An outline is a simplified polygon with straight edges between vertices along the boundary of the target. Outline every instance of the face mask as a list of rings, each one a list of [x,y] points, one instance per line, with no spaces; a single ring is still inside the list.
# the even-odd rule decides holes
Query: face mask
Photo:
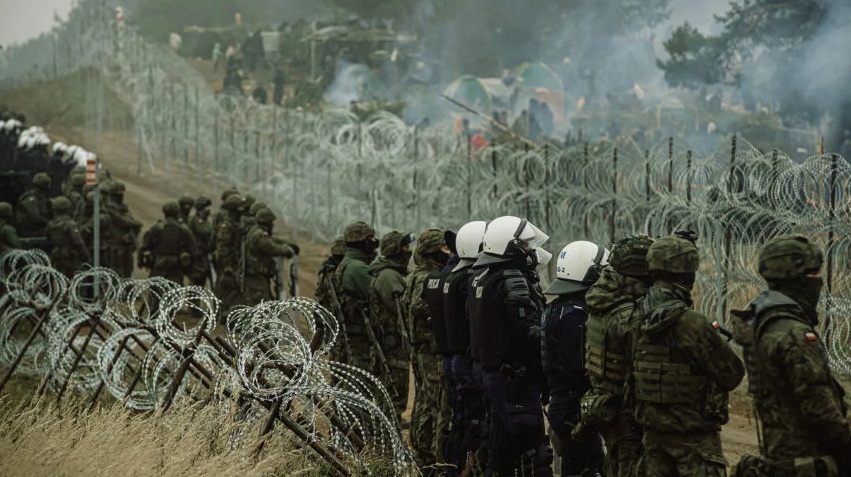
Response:
[[[366,249],[368,253],[372,253],[376,251],[377,250],[379,246],[379,242],[376,240],[367,240],[365,241],[366,245]]]
[[[818,303],[824,283],[822,277],[816,277],[807,276],[795,279],[774,284],[770,284],[770,288],[780,292],[788,296],[797,302],[803,310],[806,316],[814,326],[818,324]]]

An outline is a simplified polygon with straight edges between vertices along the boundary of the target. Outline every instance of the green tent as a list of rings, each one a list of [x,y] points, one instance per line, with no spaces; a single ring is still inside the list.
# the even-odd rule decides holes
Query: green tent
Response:
[[[564,91],[564,86],[562,80],[548,66],[543,63],[527,63],[522,64],[516,68],[515,75],[520,82],[519,86],[524,89],[529,89],[542,88],[551,90]]]
[[[475,76],[469,75],[463,75],[448,85],[443,93],[454,100],[474,108],[481,108],[491,105],[491,97],[484,85]]]

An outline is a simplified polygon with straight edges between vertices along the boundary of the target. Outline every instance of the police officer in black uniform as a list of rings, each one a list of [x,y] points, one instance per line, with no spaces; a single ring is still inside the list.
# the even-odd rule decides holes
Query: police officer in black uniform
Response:
[[[522,475],[551,476],[552,451],[545,433],[541,397],[543,374],[541,367],[541,337],[540,318],[544,303],[536,268],[547,261],[548,253],[539,248],[549,237],[525,219],[506,215],[490,222],[483,236],[483,251],[475,265],[477,270],[469,288],[471,351],[483,370],[482,378],[489,409],[488,448],[488,469],[493,476],[512,476],[518,472]]]
[[[561,476],[599,475],[602,470],[604,452],[601,439],[597,433],[589,429],[582,432],[575,432],[580,420],[580,399],[590,388],[590,382],[585,370],[583,357],[584,349],[583,344],[588,313],[585,292],[599,279],[602,268],[608,263],[609,253],[603,246],[587,241],[576,241],[565,246],[559,254],[557,264],[557,278],[544,294],[558,297],[546,306],[543,317],[542,342],[543,368],[547,378],[550,400],[548,418],[554,433],[555,449],[562,458]]]

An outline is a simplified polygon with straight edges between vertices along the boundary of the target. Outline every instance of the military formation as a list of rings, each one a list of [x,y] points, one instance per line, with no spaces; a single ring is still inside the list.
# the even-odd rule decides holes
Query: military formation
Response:
[[[802,235],[780,236],[763,245],[757,267],[769,286],[745,310],[732,312],[729,331],[693,308],[692,295],[700,265],[696,234],[686,231],[659,238],[637,235],[626,237],[609,247],[588,241],[572,241],[558,253],[555,281],[544,290],[539,276],[553,257],[542,247],[550,237],[524,218],[506,216],[466,224],[457,231],[430,228],[418,234],[394,230],[378,238],[373,227],[361,221],[348,225],[320,270],[316,299],[340,318],[345,337],[334,358],[374,373],[389,390],[402,429],[409,429],[412,451],[424,475],[553,475],[554,454],[560,456],[562,476],[726,476],[731,464],[733,476],[843,476],[851,472],[851,440],[842,387],[832,377],[824,344],[816,331],[822,252]],[[720,428],[728,422],[729,393],[743,381],[746,372],[758,422],[760,455],[746,455],[738,463],[727,463],[722,449]],[[402,420],[411,387],[415,393],[410,423]],[[741,347],[744,362],[732,347],[733,340]]]
[[[660,238],[628,236],[609,247],[583,239],[569,243],[557,254],[555,280],[543,290],[540,276],[553,257],[543,247],[550,237],[525,218],[505,216],[488,221],[471,221],[457,230],[392,231],[381,236],[365,221],[347,225],[318,272],[316,300],[337,316],[344,336],[331,357],[375,375],[387,388],[393,409],[384,409],[409,433],[412,452],[424,475],[552,476],[554,455],[560,456],[562,476],[726,476],[731,464],[733,476],[829,477],[851,475],[851,441],[844,390],[832,375],[825,344],[817,331],[823,255],[804,235],[784,235],[765,242],[757,258],[757,269],[768,285],[745,309],[732,311],[726,328],[693,309],[692,295],[700,265],[696,234],[684,231]],[[294,269],[285,291],[283,260],[295,262],[300,247],[273,234],[276,216],[267,205],[232,187],[222,193],[220,209],[213,214],[211,198],[185,195],[162,204],[162,218],[145,231],[125,202],[126,186],[103,171],[99,190],[86,183],[86,169],[78,162],[91,154],[75,147],[54,147],[52,160],[32,159],[48,150],[38,130],[24,130],[19,119],[0,121],[0,159],[13,186],[21,186],[13,201],[0,201],[0,254],[12,248],[42,248],[55,268],[69,277],[93,264],[96,248],[102,264],[129,278],[136,268],[178,283],[211,287],[222,302],[222,317],[232,308],[297,295]],[[753,399],[760,453],[730,464],[722,453],[721,428],[728,422],[729,393],[743,382]],[[51,161],[72,165],[65,176],[50,168]],[[409,421],[403,418],[412,391],[414,398]]]

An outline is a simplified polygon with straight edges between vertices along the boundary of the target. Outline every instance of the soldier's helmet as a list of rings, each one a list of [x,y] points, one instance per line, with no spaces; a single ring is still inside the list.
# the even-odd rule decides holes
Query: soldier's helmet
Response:
[[[0,202],[0,218],[11,218],[13,215],[13,209],[11,204],[7,202]]]
[[[228,197],[235,195],[240,195],[239,191],[236,188],[232,187],[223,191],[221,195],[221,200],[222,202],[226,201]]]
[[[244,199],[245,197],[246,204],[246,208],[250,208],[256,201],[256,199],[253,195],[249,194],[245,194]]]
[[[86,184],[86,176],[82,174],[74,174],[68,179],[71,183],[71,187],[78,189]]]
[[[195,199],[194,207],[199,211],[211,205],[212,204],[212,200],[208,197],[202,195]]]
[[[32,181],[34,186],[38,188],[43,189],[49,188],[52,182],[51,177],[46,173],[43,172],[35,174]]]
[[[179,196],[178,202],[180,207],[184,209],[190,209],[194,206],[195,200],[193,197],[187,194]]]
[[[264,203],[259,201],[252,203],[249,209],[249,215],[254,216],[256,216],[257,212],[264,208],[268,208],[268,206]]]
[[[441,246],[446,245],[444,230],[440,229],[428,229],[420,234],[416,241],[417,243],[415,253],[418,255],[428,255],[437,252]]]
[[[334,240],[331,249],[331,254],[341,256],[346,253],[346,245],[345,241],[343,237],[339,237]]]
[[[165,217],[171,217],[173,218],[178,216],[180,212],[180,206],[178,202],[174,200],[168,200],[163,204],[162,209],[163,213]]]
[[[68,213],[71,209],[72,205],[69,199],[63,196],[59,196],[51,199],[52,208],[55,213]]]
[[[381,255],[385,257],[391,257],[399,254],[404,246],[413,242],[413,238],[411,234],[404,234],[395,230],[386,234],[381,238],[380,247]]]
[[[238,194],[234,194],[227,197],[222,204],[222,208],[226,210],[236,210],[240,208],[245,206],[246,202],[244,197]]]
[[[108,193],[114,195],[118,194],[122,194],[126,191],[126,187],[124,183],[118,181],[114,181],[109,185],[108,189]]]
[[[610,261],[610,265],[619,273],[623,275],[635,277],[642,277],[648,274],[647,256],[650,246],[655,242],[651,237],[644,235],[631,235],[620,240],[612,247]]]
[[[266,225],[275,223],[276,218],[275,214],[268,208],[262,208],[255,213],[255,219],[258,224],[262,224]]]
[[[699,266],[699,258],[698,249],[692,241],[680,237],[676,235],[670,235],[658,239],[649,247],[646,256],[648,271],[658,271],[681,274],[697,272]]]
[[[360,242],[366,240],[370,237],[375,237],[375,231],[373,227],[361,221],[360,221],[347,225],[344,231],[344,238],[346,242]]]
[[[819,271],[823,263],[823,252],[804,235],[785,235],[774,238],[766,243],[760,253],[758,261],[758,273],[767,280],[774,280],[801,277]]]

